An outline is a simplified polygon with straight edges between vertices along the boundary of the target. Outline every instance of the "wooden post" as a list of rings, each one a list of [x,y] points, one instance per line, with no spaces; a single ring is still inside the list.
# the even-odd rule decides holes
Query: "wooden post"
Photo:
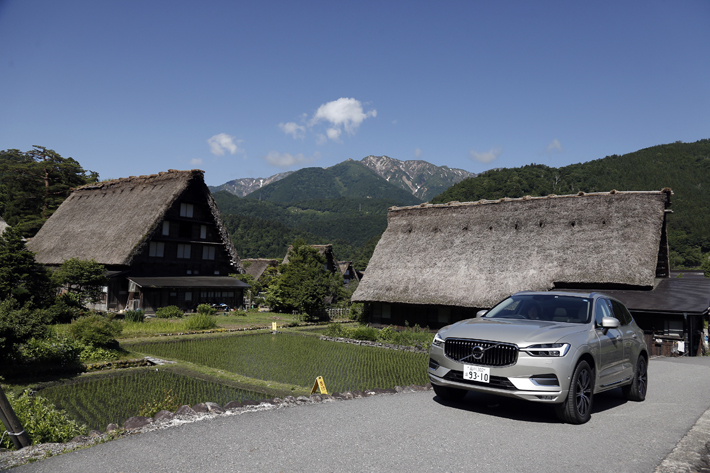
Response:
[[[28,434],[24,430],[20,422],[10,404],[1,387],[0,388],[0,413],[2,413],[2,420],[13,442],[18,450],[24,447],[30,446],[31,444]]]

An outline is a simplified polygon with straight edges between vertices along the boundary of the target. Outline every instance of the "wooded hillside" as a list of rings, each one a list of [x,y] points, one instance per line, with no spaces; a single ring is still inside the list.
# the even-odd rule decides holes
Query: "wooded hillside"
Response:
[[[699,267],[707,258],[706,254],[710,252],[710,140],[705,139],[692,143],[676,143],[651,147],[621,156],[615,155],[584,163],[557,168],[533,164],[519,168],[492,170],[461,182],[433,199],[432,203],[445,203],[451,201],[474,201],[507,197],[535,196],[572,194],[580,191],[589,192],[605,191],[660,190],[669,186],[673,191],[672,206],[673,213],[669,218],[669,242],[671,250],[671,267],[676,268]]]

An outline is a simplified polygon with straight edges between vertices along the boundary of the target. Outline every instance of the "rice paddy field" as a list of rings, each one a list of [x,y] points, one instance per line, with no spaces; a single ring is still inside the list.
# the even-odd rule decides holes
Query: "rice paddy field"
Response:
[[[136,416],[144,403],[164,398],[166,390],[172,390],[172,394],[176,396],[180,405],[186,404],[190,405],[210,401],[223,405],[230,401],[258,400],[266,398],[264,394],[245,390],[172,372],[167,369],[149,369],[133,370],[101,377],[87,377],[76,382],[42,389],[38,394],[48,399],[59,409],[65,410],[74,419],[85,424],[91,429],[103,431],[110,422],[120,425],[129,417]]]
[[[427,354],[390,350],[323,341],[316,337],[281,333],[263,333],[215,338],[190,339],[132,345],[131,350],[160,358],[185,361],[258,379],[310,387],[318,375],[323,377],[329,392],[383,388],[391,388],[397,385],[427,384]]]

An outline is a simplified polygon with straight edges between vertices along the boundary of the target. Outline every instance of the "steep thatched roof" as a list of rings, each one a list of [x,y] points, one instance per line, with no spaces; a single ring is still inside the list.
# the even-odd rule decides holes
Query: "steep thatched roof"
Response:
[[[651,287],[659,267],[668,269],[668,252],[665,234],[665,210],[670,204],[671,190],[658,192],[616,192],[499,200],[397,208],[391,208],[388,215],[388,226],[373,254],[364,277],[353,297],[353,301],[372,301],[487,308],[510,294],[523,290],[550,290],[558,283],[577,284],[615,284]]]
[[[60,206],[26,246],[36,254],[36,260],[41,264],[58,265],[69,258],[93,259],[104,265],[130,265],[134,257],[142,251],[149,238],[162,222],[167,211],[188,188],[203,192],[223,241],[237,270],[243,272],[237,254],[225,229],[215,203],[203,179],[203,170],[182,171],[171,170],[157,174],[125,178],[87,185],[76,189]]]
[[[242,264],[245,268],[246,274],[250,274],[257,280],[262,276],[265,270],[269,267],[278,267],[279,261],[275,259],[269,259],[260,258],[256,259],[241,259]]]

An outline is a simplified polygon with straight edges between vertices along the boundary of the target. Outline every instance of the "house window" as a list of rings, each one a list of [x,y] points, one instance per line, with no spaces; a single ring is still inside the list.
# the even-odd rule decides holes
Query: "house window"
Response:
[[[382,304],[382,313],[381,315],[383,319],[391,319],[391,305],[389,304]]]
[[[191,246],[188,244],[178,244],[177,257],[177,258],[184,259],[190,259],[191,255]]]
[[[200,239],[206,239],[207,237],[207,226],[205,225],[201,225],[200,228]]]
[[[203,246],[202,259],[205,260],[214,260],[215,258],[215,247],[213,246]]]
[[[214,273],[214,275],[219,275],[220,274],[218,270],[215,270]]]
[[[181,217],[185,217],[192,218],[193,216],[194,207],[193,204],[181,203],[180,206],[180,215]]]
[[[185,301],[192,301],[192,292],[185,292]]]
[[[166,236],[170,234],[170,222],[168,221],[163,221],[162,230],[162,235],[166,235]]]
[[[164,255],[164,251],[165,243],[163,242],[150,242],[149,249],[149,256],[152,257],[163,257]]]

